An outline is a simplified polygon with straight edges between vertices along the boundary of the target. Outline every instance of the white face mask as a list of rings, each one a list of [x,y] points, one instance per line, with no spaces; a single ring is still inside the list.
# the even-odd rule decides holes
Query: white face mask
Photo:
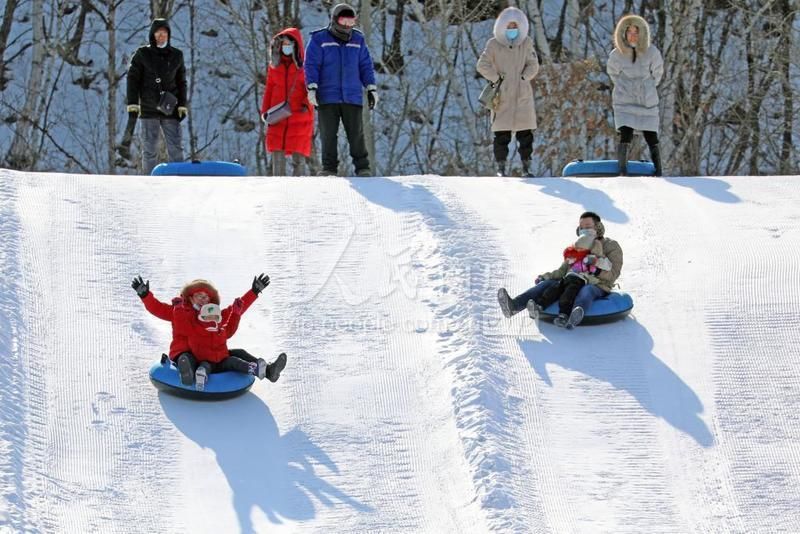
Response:
[[[596,238],[596,230],[589,228],[579,229],[579,234],[580,236],[587,235],[591,235]]]

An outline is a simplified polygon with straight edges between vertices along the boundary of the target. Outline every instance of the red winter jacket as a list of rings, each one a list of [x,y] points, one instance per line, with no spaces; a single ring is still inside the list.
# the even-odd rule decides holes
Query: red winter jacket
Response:
[[[236,312],[234,304],[222,310],[222,319],[215,331],[207,330],[208,326],[214,328],[214,323],[201,322],[198,318],[198,313],[189,302],[179,297],[173,299],[172,304],[167,304],[159,301],[150,292],[142,299],[146,309],[155,316],[163,320],[172,322],[173,338],[170,347],[169,357],[173,359],[183,352],[191,352],[198,361],[208,361],[216,363],[226,358],[229,353],[226,341],[237,331],[241,316],[258,297],[251,289],[241,297],[242,303],[242,311]]]
[[[585,257],[589,255],[591,251],[588,249],[578,249],[571,245],[564,249],[563,254],[564,261],[570,264],[570,265],[576,262],[582,262]]]
[[[268,152],[284,151],[288,156],[296,152],[306,157],[310,157],[313,129],[314,112],[308,98],[303,67],[304,54],[302,34],[295,28],[288,28],[276,35],[272,41],[272,58],[267,70],[266,86],[261,108],[262,114],[274,106],[288,100],[292,113],[287,119],[267,127],[265,143]],[[294,53],[291,57],[283,55],[281,51],[281,41],[286,35],[295,42]]]

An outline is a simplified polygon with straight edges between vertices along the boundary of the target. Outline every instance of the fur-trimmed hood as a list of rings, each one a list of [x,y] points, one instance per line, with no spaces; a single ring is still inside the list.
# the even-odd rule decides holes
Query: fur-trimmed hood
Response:
[[[633,49],[626,40],[625,35],[627,28],[632,25],[637,27],[639,31],[639,44],[636,48],[637,56],[641,56],[645,54],[650,46],[651,42],[651,36],[650,27],[645,19],[637,15],[626,15],[619,20],[616,26],[614,34],[614,44],[617,50],[627,56],[632,56]]]
[[[302,68],[304,61],[304,50],[302,34],[299,29],[291,27],[283,30],[273,37],[272,42],[272,50],[271,65],[275,67],[279,66],[282,58],[281,42],[285,36],[294,42],[294,51],[292,58],[297,68]]]
[[[496,20],[493,31],[495,39],[505,46],[519,46],[528,36],[530,29],[530,25],[527,17],[523,11],[515,7],[508,7],[502,11]],[[505,33],[506,27],[512,22],[516,22],[519,30],[520,37],[516,39],[513,45],[507,39]]]
[[[209,295],[210,302],[219,305],[220,303],[220,299],[218,291],[211,282],[203,279],[195,279],[185,285],[182,289],[180,295],[188,303],[190,303],[190,298],[195,292],[204,291]]]

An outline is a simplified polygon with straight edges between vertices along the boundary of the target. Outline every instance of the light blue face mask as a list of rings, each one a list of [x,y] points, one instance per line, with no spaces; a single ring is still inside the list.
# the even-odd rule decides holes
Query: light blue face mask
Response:
[[[292,54],[294,50],[294,46],[290,44],[288,45],[282,45],[282,53],[287,56],[293,55]]]
[[[519,35],[519,29],[515,28],[510,28],[505,30],[505,34],[508,40],[510,41],[514,41]]]
[[[580,229],[578,233],[580,237],[581,236],[586,235],[591,235],[596,236],[596,230],[587,228],[583,228],[585,229]]]

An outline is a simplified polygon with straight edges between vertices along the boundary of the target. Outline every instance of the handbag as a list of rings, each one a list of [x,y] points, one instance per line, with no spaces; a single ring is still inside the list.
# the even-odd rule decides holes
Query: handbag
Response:
[[[292,113],[288,100],[275,105],[267,110],[266,115],[266,121],[267,125],[274,125],[288,118]]]
[[[265,121],[267,125],[274,125],[288,118],[292,113],[289,102],[289,99],[294,89],[299,72],[296,72],[292,85],[284,101],[273,106],[266,111],[266,117]]]
[[[488,82],[479,95],[478,100],[481,105],[491,111],[495,111],[499,104],[500,88],[503,79],[501,77],[496,83]]]
[[[159,85],[160,97],[156,109],[161,113],[168,116],[173,114],[174,111],[178,102],[177,97],[170,92],[163,90],[160,78],[156,78],[155,82]]]

